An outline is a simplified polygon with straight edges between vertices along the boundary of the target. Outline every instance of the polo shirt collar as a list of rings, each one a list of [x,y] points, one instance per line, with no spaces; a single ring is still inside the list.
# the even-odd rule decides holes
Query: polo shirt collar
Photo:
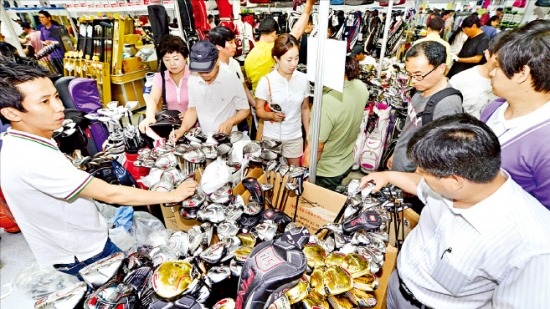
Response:
[[[220,75],[225,75],[226,73],[225,69],[222,69],[220,66],[218,74],[212,83],[209,84],[202,79],[198,74],[194,73],[192,73],[197,75],[199,84],[205,86],[210,86],[217,83],[222,83],[222,80],[226,80]]]
[[[274,69],[274,70],[276,77],[286,81],[286,79],[281,75],[277,69]],[[294,70],[294,72],[293,72],[290,80],[291,80],[297,76],[299,72],[298,70]]]
[[[13,129],[9,127],[6,134],[13,137],[37,143],[42,145],[53,149],[58,150],[58,147],[56,143],[53,139],[47,139],[30,133],[17,130]]]
[[[500,217],[505,216],[506,211],[503,207],[506,201],[503,201],[501,197],[507,195],[502,192],[509,192],[513,191],[512,180],[509,174],[505,170],[501,169],[501,173],[505,174],[507,178],[503,185],[492,194],[477,204],[467,209],[460,209],[458,213],[474,228],[481,234],[487,233],[495,230],[505,221],[496,219],[495,217]]]

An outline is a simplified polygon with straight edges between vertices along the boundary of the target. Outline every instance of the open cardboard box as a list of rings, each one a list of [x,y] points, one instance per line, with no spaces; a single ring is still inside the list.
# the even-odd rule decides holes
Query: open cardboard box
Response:
[[[312,234],[314,233],[325,224],[333,221],[344,204],[347,198],[344,195],[328,190],[306,181],[304,184],[304,191],[302,197],[298,200],[297,223],[308,228]],[[389,244],[386,251],[385,261],[381,271],[377,274],[379,277],[379,287],[374,293],[377,300],[377,304],[374,308],[379,309],[386,308],[386,297],[388,281],[391,274],[396,267],[397,255],[397,249]],[[178,230],[186,230],[201,223],[195,220],[185,220],[180,217],[178,211],[179,207],[162,207],[163,214],[170,222],[175,221]],[[284,208],[285,213],[292,218],[296,207],[296,195],[291,192]],[[261,183],[265,183],[268,179],[259,167],[250,171],[246,176],[256,178]],[[240,183],[234,190],[234,194],[241,194],[246,203],[249,200],[250,194]],[[415,226],[418,220],[413,220],[419,216],[415,213],[412,214],[406,211],[404,219],[409,220],[411,228]],[[271,180],[274,185],[273,193],[277,192],[281,178],[273,173],[269,176],[276,178]],[[199,182],[201,174],[197,172],[196,179]],[[282,189],[278,194],[282,197]],[[287,179],[283,179],[284,184]],[[277,200],[274,195],[273,200]]]

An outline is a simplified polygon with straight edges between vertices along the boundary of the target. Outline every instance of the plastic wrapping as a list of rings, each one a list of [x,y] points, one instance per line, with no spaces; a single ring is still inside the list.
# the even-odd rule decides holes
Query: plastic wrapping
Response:
[[[16,286],[21,292],[35,300],[53,292],[72,286],[80,281],[75,277],[58,271],[51,267],[40,268],[35,262],[21,269],[21,270],[14,280]]]
[[[158,219],[149,213],[144,211],[135,211],[134,214],[134,223],[130,229],[130,233],[135,241],[136,248],[140,247],[146,244],[148,239],[150,235],[156,232],[168,235],[169,238],[170,232],[166,230],[164,224]],[[165,245],[168,241],[167,239]]]

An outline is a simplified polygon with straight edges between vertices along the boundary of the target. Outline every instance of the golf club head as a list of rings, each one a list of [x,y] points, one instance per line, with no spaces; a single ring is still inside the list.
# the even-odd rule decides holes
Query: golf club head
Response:
[[[218,144],[226,143],[230,142],[230,138],[227,134],[221,133],[214,133],[212,136],[212,138],[218,142]]]
[[[242,182],[243,186],[249,191],[254,201],[261,205],[264,205],[264,199],[262,193],[261,187],[257,179],[256,179],[252,177],[248,177],[242,180]]]
[[[261,152],[260,156],[263,161],[269,161],[276,160],[278,156],[275,152],[272,151],[267,149],[263,149]]]

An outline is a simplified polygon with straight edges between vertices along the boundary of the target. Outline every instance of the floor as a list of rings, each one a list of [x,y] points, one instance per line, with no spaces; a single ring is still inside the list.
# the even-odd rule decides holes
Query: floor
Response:
[[[34,262],[35,260],[26,241],[21,233],[13,234],[8,233],[0,228],[0,261],[1,265],[0,274],[0,292],[1,290],[0,308],[5,309],[30,309],[34,307],[35,300],[26,295],[15,287],[15,278],[20,272],[22,268]]]

